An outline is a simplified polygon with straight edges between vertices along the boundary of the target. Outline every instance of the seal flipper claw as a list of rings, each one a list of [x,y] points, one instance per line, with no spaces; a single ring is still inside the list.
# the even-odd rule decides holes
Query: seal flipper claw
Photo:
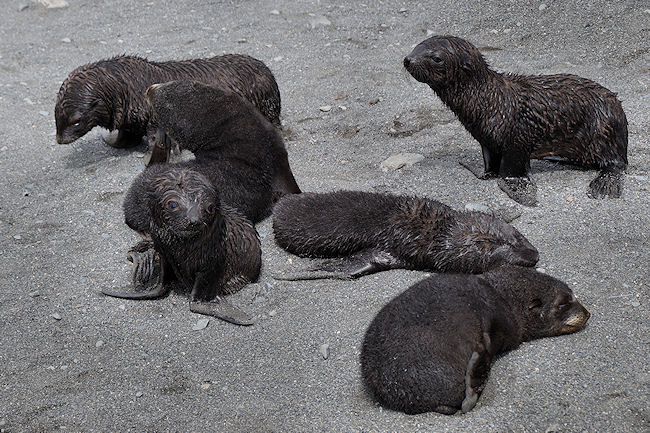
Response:
[[[156,299],[162,297],[168,293],[170,289],[161,283],[159,283],[151,289],[145,290],[123,291],[113,291],[109,289],[102,289],[102,293],[108,296],[125,299],[143,300]]]
[[[606,197],[615,198],[619,198],[622,196],[623,188],[623,173],[619,170],[603,169],[596,178],[591,181],[587,190],[587,195],[591,198],[597,199]]]
[[[523,177],[501,177],[497,179],[497,183],[501,190],[503,191],[511,198],[515,201],[525,206],[532,207],[537,206],[537,189],[535,184],[529,178]]]
[[[198,314],[207,315],[238,325],[245,326],[249,326],[255,323],[253,319],[249,314],[222,298],[218,297],[211,301],[190,301],[190,311]]]

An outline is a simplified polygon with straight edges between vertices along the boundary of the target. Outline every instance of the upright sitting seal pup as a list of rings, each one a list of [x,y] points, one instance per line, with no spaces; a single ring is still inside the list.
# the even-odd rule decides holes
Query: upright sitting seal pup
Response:
[[[156,122],[164,132],[162,136],[158,133],[152,161],[166,161],[171,143],[166,136],[172,139],[180,148],[189,150],[198,158],[211,158],[222,153],[223,149],[244,146],[250,156],[242,152],[243,157],[252,158],[256,154],[270,149],[273,159],[273,172],[272,185],[274,201],[286,194],[301,193],[289,165],[287,150],[280,134],[253,106],[237,97],[230,96],[222,90],[194,81],[175,81],[162,84],[154,84],[146,91],[146,96],[154,111]],[[254,216],[248,216],[254,221],[259,220]],[[163,154],[160,159],[155,154]]]
[[[525,205],[534,205],[536,201],[535,186],[529,178],[530,158],[558,157],[587,168],[598,168],[602,172],[589,184],[588,195],[594,198],[608,197],[619,198],[622,193],[623,173],[627,165],[627,150],[628,136],[626,116],[615,94],[591,80],[568,74],[529,76],[502,74],[490,69],[480,52],[469,42],[453,36],[434,36],[420,43],[404,60],[404,66],[415,79],[429,85],[446,105],[453,111],[464,126],[481,145],[485,170],[481,178],[500,177],[498,184],[510,197]]]
[[[226,302],[221,296],[238,291],[248,283],[257,280],[261,265],[261,247],[258,235],[252,223],[238,211],[222,202],[217,187],[206,175],[211,169],[209,164],[197,164],[192,161],[173,165],[157,164],[148,168],[136,178],[128,192],[124,203],[125,221],[130,228],[150,236],[155,250],[159,255],[159,266],[157,283],[147,290],[138,292],[103,291],[106,295],[131,299],[152,299],[165,295],[170,288],[168,283],[176,276],[183,286],[190,289],[190,311],[214,316],[233,323],[248,325],[253,323],[246,313]]]
[[[168,289],[166,285],[170,275],[176,275],[184,285],[192,288],[192,300],[212,297],[232,290],[229,275],[245,275],[243,281],[253,281],[260,269],[247,263],[257,263],[256,259],[246,257],[259,255],[259,244],[250,221],[256,222],[269,215],[272,205],[272,184],[274,177],[274,150],[272,143],[259,140],[260,128],[273,128],[250,103],[235,94],[216,88],[209,88],[213,104],[202,107],[210,113],[208,122],[218,126],[215,137],[206,134],[203,149],[193,149],[196,159],[176,164],[153,164],[137,177],[127,194],[124,204],[125,222],[130,227],[153,241],[153,245],[139,244],[129,253],[134,263],[134,286],[145,289],[125,292],[103,291],[106,295],[135,299],[148,299],[164,295]],[[233,308],[222,302],[206,306],[192,303],[192,311],[203,312],[234,322],[244,324],[250,321],[242,311],[235,315]],[[159,85],[147,92],[155,117],[161,107],[173,104],[165,91],[167,85]],[[160,116],[160,128],[171,132],[175,126],[166,124],[171,118]],[[217,230],[212,226],[226,223],[226,232]],[[228,260],[236,260],[236,264],[229,264]],[[225,244],[225,252],[219,249]],[[246,272],[235,272],[243,268]]]
[[[367,390],[385,407],[411,414],[433,411],[445,414],[452,414],[460,410],[465,413],[473,408],[485,385],[491,364],[496,355],[515,348],[525,341],[575,332],[586,324],[590,314],[577,300],[565,283],[529,268],[505,266],[480,275],[442,274],[433,276],[413,285],[382,308],[369,326],[364,339],[360,356],[362,377]]]
[[[122,148],[139,145],[144,135],[156,130],[150,124],[151,112],[145,101],[145,91],[151,84],[182,79],[190,79],[227,89],[251,101],[270,122],[280,128],[279,118],[281,106],[279,89],[272,73],[264,63],[247,55],[229,54],[210,58],[179,61],[155,62],[136,56],[119,56],[78,67],[64,80],[58,94],[55,107],[56,139],[59,144],[66,144],[75,141],[96,126],[119,131],[115,140],[108,143],[112,146]]]
[[[504,263],[532,266],[538,261],[538,250],[512,226],[491,216],[477,212],[458,212],[437,201],[427,199],[357,191],[339,191],[330,193],[307,193],[285,196],[274,206],[273,227],[277,244],[291,253],[305,257],[340,257],[353,255],[351,262],[362,260],[362,265],[343,274],[344,278],[353,278],[389,269],[401,268],[442,272],[479,273]],[[315,276],[294,279],[319,278]]]

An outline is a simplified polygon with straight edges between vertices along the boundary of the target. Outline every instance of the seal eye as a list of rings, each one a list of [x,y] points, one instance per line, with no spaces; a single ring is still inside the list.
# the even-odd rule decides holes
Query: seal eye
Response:
[[[174,200],[168,200],[166,203],[166,208],[170,210],[174,210],[178,208],[178,202]]]
[[[432,59],[433,62],[437,64],[439,64],[443,63],[443,59],[437,56],[434,56]]]
[[[542,301],[539,299],[535,299],[533,300],[532,300],[528,307],[529,310],[535,310],[541,308],[542,304]]]
[[[215,205],[212,203],[211,203],[206,207],[206,211],[209,215],[213,215],[215,212]]]

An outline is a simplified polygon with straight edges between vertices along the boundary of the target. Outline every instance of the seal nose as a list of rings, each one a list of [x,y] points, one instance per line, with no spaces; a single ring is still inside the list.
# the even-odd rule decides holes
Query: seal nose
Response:
[[[408,68],[410,65],[412,61],[412,59],[408,56],[406,57],[405,57],[403,61],[404,67]]]

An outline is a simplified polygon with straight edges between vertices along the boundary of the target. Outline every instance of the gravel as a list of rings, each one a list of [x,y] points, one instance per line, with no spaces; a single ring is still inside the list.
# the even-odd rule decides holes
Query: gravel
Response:
[[[83,2],[78,0],[29,2],[3,3],[0,18],[0,172],[4,181],[0,194],[0,422],[2,432],[45,431],[222,431],[505,432],[633,432],[649,430],[648,293],[650,253],[650,55],[647,1],[488,1],[446,0],[422,2],[268,1]],[[238,327],[215,319],[199,332],[191,330],[202,318],[190,312],[185,297],[176,293],[156,301],[127,301],[100,296],[100,288],[128,285],[130,268],[125,256],[138,237],[124,225],[121,204],[126,190],[141,168],[144,149],[122,150],[105,146],[100,128],[68,146],[55,144],[53,111],[57,89],[75,66],[127,52],[159,60],[209,56],[235,52],[249,54],[270,65],[282,93],[282,117],[289,157],[296,178],[304,191],[328,191],[343,188],[427,196],[459,209],[478,203],[491,209],[516,209],[522,214],[512,223],[540,250],[540,269],[567,282],[592,315],[587,327],[576,334],[530,342],[498,359],[475,409],[464,415],[425,414],[413,417],[378,407],[361,387],[358,356],[365,329],[383,304],[426,275],[421,272],[394,270],[352,281],[276,281],[271,276],[288,267],[296,271],[309,267],[311,261],[292,256],[275,246],[270,218],[257,225],[263,236],[263,267],[260,280],[230,298],[257,318],[253,327]],[[532,209],[513,204],[492,180],[481,181],[458,163],[461,159],[481,165],[480,148],[429,88],[411,78],[402,68],[402,58],[430,34],[455,34],[474,42],[497,70],[518,73],[573,73],[596,81],[619,94],[629,121],[629,166],[622,200],[592,200],[585,195],[586,186],[597,173],[541,161],[531,163],[540,203]],[[423,155],[420,163],[382,172],[381,162],[398,153]]]

